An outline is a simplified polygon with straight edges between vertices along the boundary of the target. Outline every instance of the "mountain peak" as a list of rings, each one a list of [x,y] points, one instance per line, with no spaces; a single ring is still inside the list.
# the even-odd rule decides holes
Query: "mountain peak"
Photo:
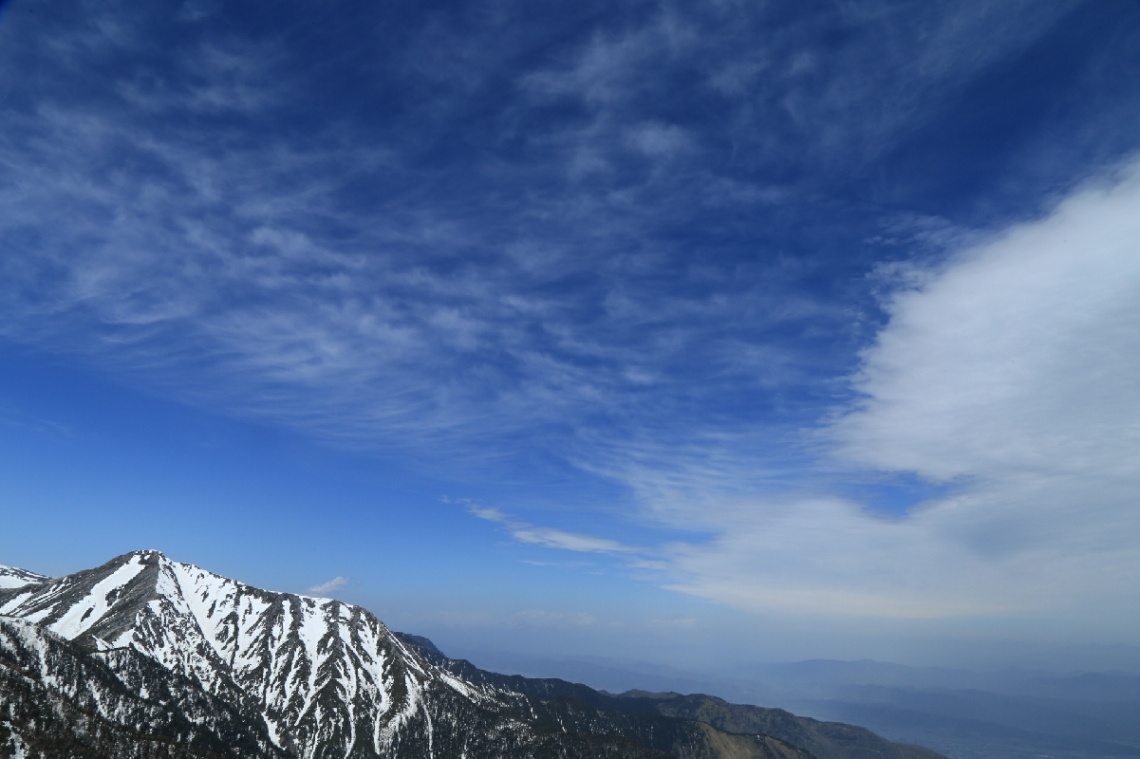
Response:
[[[141,549],[131,551],[122,556],[139,556],[140,558],[147,559],[159,560],[167,558],[162,552],[156,549]]]

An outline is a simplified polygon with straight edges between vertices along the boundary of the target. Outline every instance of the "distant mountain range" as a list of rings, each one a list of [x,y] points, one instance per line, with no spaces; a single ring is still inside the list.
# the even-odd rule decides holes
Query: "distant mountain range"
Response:
[[[861,727],[797,717],[783,710],[736,705],[708,696],[630,692],[617,696],[561,680],[498,675],[446,657],[425,638],[393,632],[365,609],[335,600],[264,591],[170,559],[155,551],[136,551],[63,578],[49,578],[20,569],[0,567],[0,759],[152,759],[194,757],[215,759],[484,758],[785,759],[937,759],[940,755],[922,748],[890,742]]]

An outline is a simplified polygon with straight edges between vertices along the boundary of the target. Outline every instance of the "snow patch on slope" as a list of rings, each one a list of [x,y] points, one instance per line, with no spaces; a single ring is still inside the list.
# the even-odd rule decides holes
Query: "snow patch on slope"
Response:
[[[15,610],[22,605],[22,603],[34,594],[34,590],[29,590],[18,594],[2,605],[0,605],[0,615],[5,615]]]
[[[129,561],[92,587],[87,597],[75,604],[59,619],[48,627],[53,631],[68,639],[76,638],[100,620],[112,606],[111,595],[135,578],[145,567],[139,555],[133,555]],[[36,621],[29,616],[30,621]]]

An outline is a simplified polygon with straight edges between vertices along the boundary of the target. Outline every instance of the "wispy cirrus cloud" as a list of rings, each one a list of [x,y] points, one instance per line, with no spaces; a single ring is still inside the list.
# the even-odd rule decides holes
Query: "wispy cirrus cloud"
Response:
[[[83,99],[50,90],[8,115],[0,155],[5,181],[3,233],[23,254],[6,258],[2,334],[43,348],[77,354],[183,399],[277,420],[343,443],[464,446],[477,437],[484,452],[510,453],[493,439],[541,438],[565,456],[581,437],[633,439],[638,428],[672,425],[675,439],[721,431],[740,399],[831,369],[794,344],[796,333],[842,328],[850,307],[823,300],[805,286],[813,267],[781,257],[718,255],[742,242],[764,249],[764,231],[793,206],[787,188],[759,173],[717,168],[716,155],[759,166],[761,146],[737,139],[769,118],[770,97],[718,101],[726,117],[690,123],[665,113],[663,94],[683,82],[685,97],[713,97],[741,33],[720,12],[688,13],[661,8],[631,27],[605,27],[561,46],[562,55],[512,72],[511,84],[491,94],[484,89],[525,40],[482,17],[449,59],[438,61],[440,36],[458,36],[447,24],[429,23],[411,38],[398,67],[413,73],[407,87],[442,86],[461,68],[468,76],[376,134],[347,107],[312,125],[317,96],[296,52],[272,35],[209,34],[210,13],[168,18],[155,10],[80,39],[67,27],[45,35],[68,48],[55,73],[61,81],[114,60],[119,75],[88,81]],[[747,91],[797,91],[794,49],[812,46],[827,24],[809,20],[777,29],[755,53],[778,60],[752,69],[785,72],[761,88],[762,79],[736,80]],[[458,127],[480,147],[453,165],[434,165],[427,122],[446,134]],[[757,217],[728,241],[677,242],[680,226],[717,226],[727,215]],[[921,13],[896,18],[956,41],[982,23]],[[950,55],[907,76],[958,77],[985,62]],[[1017,41],[985,48],[994,57],[1041,31],[1052,16],[1027,8],[1035,23],[1018,25]],[[615,172],[582,184],[572,176],[589,153]],[[464,110],[488,97],[499,115],[489,123],[464,121]],[[584,103],[583,119],[550,119],[545,109],[561,101]],[[511,134],[526,135],[525,147],[513,152],[495,146]],[[875,29],[881,18],[842,21]],[[302,132],[279,128],[294,121],[312,124]],[[844,55],[871,55],[871,48],[856,46]],[[763,155],[785,155],[788,145],[776,145]],[[557,435],[572,418],[578,433]],[[481,34],[503,43],[477,45]]]
[[[602,264],[618,278],[613,286],[589,272],[596,258],[524,270],[517,265],[521,241],[500,256],[461,222],[395,202],[379,223],[333,207],[339,189],[374,169],[359,164],[360,150],[237,146],[221,151],[186,136],[124,126],[105,113],[81,113],[61,105],[38,113],[33,122],[56,137],[46,146],[9,144],[3,160],[16,181],[8,188],[5,227],[10,240],[37,238],[33,253],[6,259],[6,336],[48,349],[79,353],[184,397],[290,422],[338,440],[375,441],[393,434],[433,439],[452,434],[468,436],[559,422],[570,407],[613,418],[637,410],[622,400],[650,383],[669,390],[668,367],[702,339],[688,319],[716,322],[733,307],[698,293],[644,291],[622,273],[647,264],[636,260]],[[713,373],[745,370],[731,340],[709,354]],[[134,173],[111,170],[111,157],[123,152],[142,168]],[[471,243],[487,253],[478,266],[456,258]],[[47,207],[69,216],[67,226],[41,224]],[[354,229],[349,241],[329,241],[330,225]],[[112,178],[101,186],[74,179],[107,171]],[[184,384],[188,369],[202,380]]]
[[[342,589],[348,585],[349,579],[341,576],[337,576],[329,581],[315,585],[309,588],[307,592],[320,596],[322,596],[334,593]]]
[[[510,536],[521,543],[554,549],[579,552],[626,555],[639,553],[645,551],[610,539],[548,527],[541,527],[518,520],[497,509],[484,507],[468,502],[466,505],[468,513],[480,519],[503,526]]]

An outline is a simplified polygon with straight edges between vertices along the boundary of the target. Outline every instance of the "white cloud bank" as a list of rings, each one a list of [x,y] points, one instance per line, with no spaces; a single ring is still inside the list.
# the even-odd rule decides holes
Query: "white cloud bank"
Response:
[[[928,481],[952,486],[949,492],[900,517],[884,517],[840,497],[744,503],[691,515],[720,532],[709,544],[679,544],[668,549],[675,589],[751,609],[912,618],[1022,616],[1124,631],[1136,623],[1140,580],[1140,163],[1134,163],[1108,181],[1078,189],[1044,218],[1018,225],[952,258],[937,271],[923,272],[887,303],[889,322],[863,356],[862,369],[852,380],[862,399],[831,423],[827,433],[845,464],[892,473],[912,473]]]

